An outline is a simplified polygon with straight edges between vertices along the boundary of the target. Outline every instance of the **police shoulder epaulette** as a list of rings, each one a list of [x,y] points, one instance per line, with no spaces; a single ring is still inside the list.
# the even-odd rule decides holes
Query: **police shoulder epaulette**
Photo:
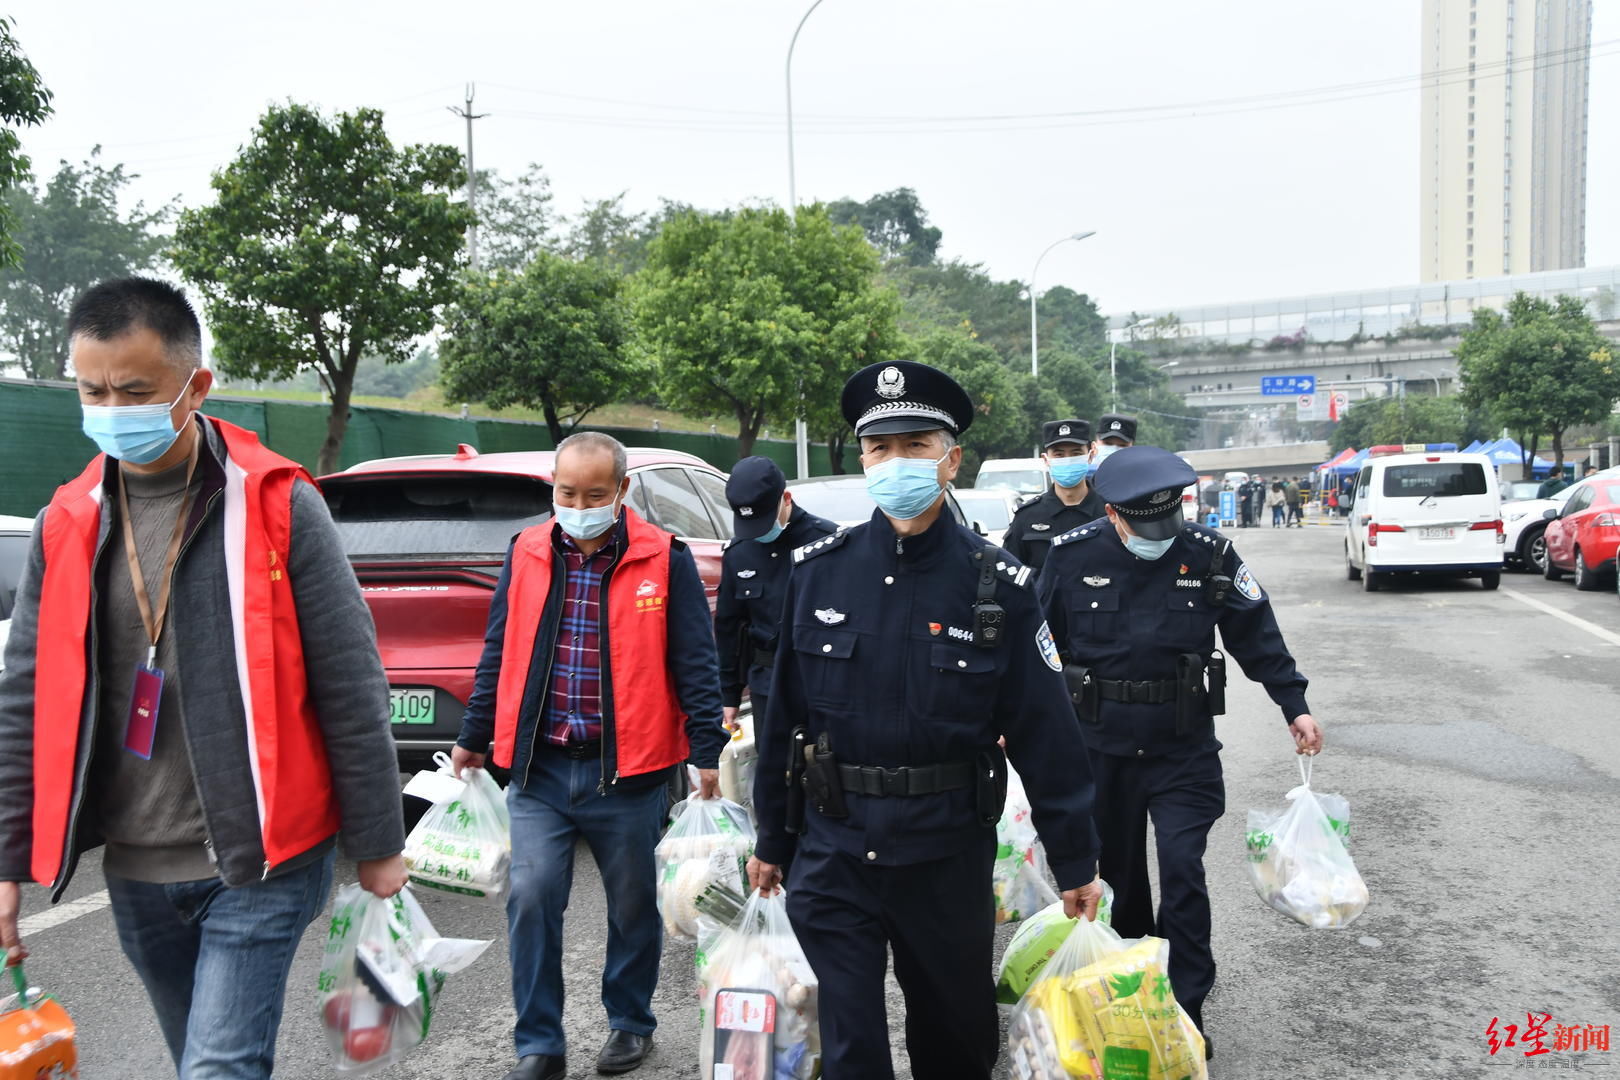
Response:
[[[1100,527],[1094,522],[1071,530],[1059,536],[1052,541],[1054,547],[1091,538],[1099,533]]]
[[[792,553],[792,559],[795,565],[840,546],[845,540],[849,534],[847,529],[840,527],[836,532],[794,549]]]
[[[1191,542],[1212,547],[1219,543],[1225,537],[1219,532],[1195,523],[1188,523],[1182,530],[1183,535]]]
[[[996,576],[1021,588],[1032,588],[1036,574],[1034,568],[1020,564],[1012,555],[1003,549],[986,542],[982,550],[985,559],[995,558]]]
[[[726,540],[722,547],[722,551],[729,550],[730,547],[737,543],[737,537],[733,537]]]

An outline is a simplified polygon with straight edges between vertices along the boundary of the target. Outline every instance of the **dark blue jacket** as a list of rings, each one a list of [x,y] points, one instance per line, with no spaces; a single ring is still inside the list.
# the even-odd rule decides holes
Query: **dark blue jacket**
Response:
[[[1025,503],[1016,511],[1005,533],[1005,547],[1022,563],[1037,571],[1042,568],[1052,542],[1059,536],[1089,522],[1105,516],[1105,504],[1088,485],[1086,497],[1076,506],[1065,505],[1051,487],[1040,496]]]

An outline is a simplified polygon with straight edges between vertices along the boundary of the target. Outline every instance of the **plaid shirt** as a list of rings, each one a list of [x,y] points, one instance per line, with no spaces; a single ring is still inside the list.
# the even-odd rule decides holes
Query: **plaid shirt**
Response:
[[[617,541],[610,541],[590,556],[585,556],[570,537],[558,530],[560,549],[566,572],[564,606],[554,653],[546,738],[552,744],[581,743],[600,739],[602,731],[601,704],[601,670],[599,649],[601,588],[603,575],[616,557]]]

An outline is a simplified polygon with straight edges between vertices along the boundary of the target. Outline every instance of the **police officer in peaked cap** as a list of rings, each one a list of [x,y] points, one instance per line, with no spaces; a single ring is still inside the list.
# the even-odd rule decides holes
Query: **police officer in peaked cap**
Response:
[[[1112,446],[1117,448],[1134,445],[1137,431],[1137,418],[1128,415],[1108,412],[1099,418],[1096,429],[1097,442],[1103,446]]]
[[[769,458],[754,455],[736,463],[726,483],[726,496],[733,513],[733,537],[724,548],[715,615],[715,629],[725,724],[734,728],[743,690],[747,687],[756,719],[765,712],[780,627],[781,610],[794,549],[835,531],[836,525],[795,505],[782,470]]]
[[[1197,476],[1185,461],[1161,448],[1131,445],[1110,456],[1095,474],[1094,488],[1107,505],[1107,518],[1070,531],[1054,542],[1038,584],[1039,598],[1065,660],[1065,673],[1097,783],[1095,811],[1102,844],[1102,876],[1115,888],[1113,927],[1126,939],[1155,933],[1170,941],[1170,980],[1177,1000],[1203,1030],[1202,1004],[1215,979],[1209,901],[1202,864],[1208,831],[1225,810],[1224,786],[1213,717],[1224,712],[1225,662],[1214,632],[1250,678],[1263,684],[1281,710],[1298,753],[1315,754],[1322,747],[1322,734],[1305,701],[1306,684],[1285,645],[1267,593],[1221,533],[1183,521],[1182,492]],[[1156,918],[1149,885],[1145,832],[1150,817],[1154,825],[1161,896]]]
[[[1006,548],[1021,562],[1037,571],[1041,568],[1052,540],[1073,528],[1104,516],[1104,505],[1090,485],[1092,438],[1091,424],[1082,418],[1046,422],[1043,426],[1043,455],[1052,483],[1048,491],[1021,506],[1014,515],[1006,531]]]
[[[957,474],[962,454],[955,441],[974,417],[970,399],[948,375],[925,365],[898,361],[863,368],[844,387],[841,410],[859,439],[868,492],[878,506],[869,521],[798,548],[787,592],[768,711],[756,730],[761,762],[753,793],[760,832],[748,872],[753,886],[773,891],[783,862],[794,858],[786,909],[820,985],[819,1018],[826,1074],[839,1080],[887,1080],[893,1076],[883,985],[889,950],[906,1000],[906,1037],[914,1077],[974,1080],[990,1077],[1000,1041],[991,977],[994,909],[991,874],[1008,770],[998,737],[1022,776],[1067,912],[1093,918],[1099,894],[1088,760],[1060,673],[1060,660],[1031,588],[1033,573],[944,513],[945,487]]]

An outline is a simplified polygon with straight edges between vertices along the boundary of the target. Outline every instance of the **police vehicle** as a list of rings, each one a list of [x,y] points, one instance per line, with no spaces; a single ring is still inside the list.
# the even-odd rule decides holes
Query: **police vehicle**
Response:
[[[1361,581],[1365,591],[1376,591],[1397,573],[1478,577],[1486,590],[1498,588],[1503,565],[1504,535],[1499,491],[1490,461],[1485,455],[1456,452],[1428,452],[1417,446],[1373,446],[1353,486],[1345,542],[1347,579]]]

